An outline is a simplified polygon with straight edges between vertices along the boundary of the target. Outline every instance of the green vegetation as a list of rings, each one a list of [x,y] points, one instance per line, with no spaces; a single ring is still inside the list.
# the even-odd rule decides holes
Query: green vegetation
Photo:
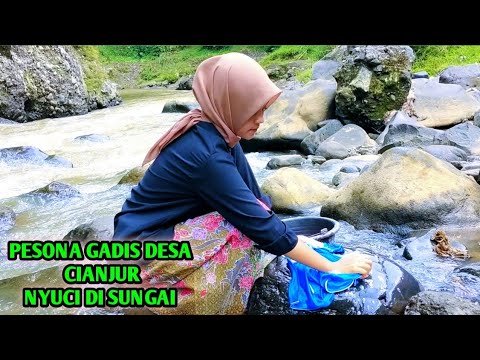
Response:
[[[108,80],[108,76],[101,64],[101,59],[100,52],[97,46],[74,46],[78,53],[81,57],[81,63],[85,76],[85,82],[87,89],[88,93],[100,93],[103,83]]]
[[[209,57],[229,52],[242,52],[257,59],[262,66],[266,67],[272,64],[280,65],[299,60],[307,61],[308,69],[298,73],[296,78],[306,82],[311,78],[311,65],[325,55],[334,46],[300,46],[296,45],[290,46],[260,45],[256,46],[230,45],[171,45],[167,46],[161,45],[144,46],[140,45],[125,46],[117,45],[105,45],[99,47],[102,62],[106,65],[118,67],[118,71],[125,72],[124,65],[128,63],[135,63],[140,65],[139,86],[165,82],[172,83],[186,75],[193,74],[199,63]],[[116,72],[111,72],[114,77]]]
[[[276,64],[281,65],[289,63],[293,61],[303,60],[307,62],[307,69],[296,73],[297,80],[306,83],[311,79],[312,73],[312,64],[319,60],[335,47],[331,45],[299,46],[301,45],[283,45],[285,46],[280,46],[269,54],[260,60],[260,63],[264,68],[272,64]]]
[[[110,75],[115,78],[116,74],[126,74],[133,65],[137,66],[139,73],[135,77],[138,87],[165,82],[173,83],[183,76],[193,74],[199,63],[208,57],[234,51],[245,53],[255,58],[265,68],[273,64],[282,65],[297,61],[303,61],[305,70],[297,70],[296,79],[305,83],[311,79],[312,65],[333,49],[334,45],[263,45],[259,46],[237,45],[110,45],[98,46],[79,46],[88,58],[96,58],[100,55],[101,62],[110,68]],[[434,76],[450,65],[458,65],[480,63],[480,46],[438,45],[412,46],[416,54],[416,60],[413,66],[413,71],[427,71],[430,76]],[[94,88],[104,79],[104,75],[98,76],[98,69],[87,67],[91,74],[87,78],[88,88]]]
[[[462,65],[480,63],[480,45],[474,45],[462,46],[458,45],[429,45],[425,46],[412,46],[416,54],[416,60],[413,66],[413,72],[426,71],[431,76],[436,76],[440,72],[449,66],[456,65]]]

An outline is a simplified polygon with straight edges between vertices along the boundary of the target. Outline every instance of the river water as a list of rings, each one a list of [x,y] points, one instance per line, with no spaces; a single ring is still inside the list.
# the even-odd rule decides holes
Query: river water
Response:
[[[29,164],[15,165],[0,161],[0,205],[6,205],[13,209],[17,215],[15,227],[7,232],[0,232],[0,314],[56,314],[73,313],[80,314],[123,313],[119,310],[47,308],[22,308],[21,301],[23,287],[65,287],[58,270],[58,261],[7,261],[6,256],[6,245],[8,240],[60,240],[71,230],[79,225],[104,216],[113,217],[120,209],[125,199],[130,193],[130,185],[115,186],[125,173],[140,164],[151,145],[179,118],[180,114],[162,113],[164,102],[171,99],[193,100],[192,91],[150,90],[126,90],[121,93],[124,102],[119,106],[94,111],[84,115],[53,119],[46,119],[24,124],[0,124],[0,148],[20,146],[34,146],[46,153],[63,157],[74,163],[72,168]],[[355,229],[345,222],[341,222],[341,227],[336,237],[337,241],[349,246],[364,247],[387,256],[411,272],[426,289],[468,292],[464,289],[453,288],[448,282],[448,275],[459,264],[458,260],[441,259],[437,261],[415,262],[405,260],[401,255],[403,250],[396,245],[403,240],[399,236]],[[18,196],[45,186],[54,180],[73,186],[82,196],[49,202],[40,201]],[[452,229],[452,235],[473,250],[474,260],[479,260],[480,229]],[[248,159],[260,185],[273,170],[266,170],[265,166],[274,153],[247,153]],[[325,177],[313,164],[306,162],[300,169],[320,181],[325,181]],[[77,141],[75,137],[89,134],[108,135],[108,140],[101,142]],[[306,215],[318,215],[320,208],[311,208]],[[428,267],[436,272],[424,271]]]

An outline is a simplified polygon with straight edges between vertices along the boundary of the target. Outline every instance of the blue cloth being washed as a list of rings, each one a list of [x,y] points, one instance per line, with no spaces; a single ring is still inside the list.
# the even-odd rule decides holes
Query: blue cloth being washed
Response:
[[[354,285],[361,276],[361,274],[334,274],[323,272],[287,258],[292,277],[289,286],[288,293],[290,308],[297,310],[316,310],[327,307],[333,302],[335,293],[345,290]],[[331,261],[337,261],[341,258],[338,254],[344,254],[344,249],[342,245],[324,243],[324,247],[311,247],[318,253]]]

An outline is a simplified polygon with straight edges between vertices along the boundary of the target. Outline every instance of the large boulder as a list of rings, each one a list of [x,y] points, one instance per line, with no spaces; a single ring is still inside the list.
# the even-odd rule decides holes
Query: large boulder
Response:
[[[300,145],[304,138],[311,134],[317,129],[317,124],[322,121],[332,117],[334,110],[334,99],[336,88],[335,82],[320,79],[309,83],[301,89],[290,91],[284,91],[280,97],[272,105],[265,113],[265,119],[254,138],[248,141],[242,140],[241,142],[243,149],[247,152],[254,151],[300,149]]]
[[[334,75],[337,82],[337,91],[335,99],[336,113],[340,119],[350,119],[356,123],[374,127],[378,127],[390,111],[400,109],[407,98],[411,85],[411,66],[415,57],[412,49],[407,46],[352,46],[345,47],[343,54],[342,66]]]
[[[414,99],[412,112],[418,119],[419,123],[427,127],[440,127],[451,126],[469,120],[473,119],[474,115],[480,108],[480,102],[469,92],[468,92],[459,85],[438,83],[436,79],[415,79],[411,82],[415,100]]]
[[[361,229],[371,229],[376,231],[406,234],[415,229],[431,228],[440,225],[454,224],[459,226],[466,225],[477,226],[480,222],[480,186],[470,177],[465,175],[453,166],[419,149],[398,147],[386,151],[379,160],[372,165],[356,179],[326,200],[321,210],[321,216],[344,220]]]
[[[262,191],[272,198],[272,210],[287,213],[300,213],[309,208],[320,205],[331,195],[336,191],[303,173],[302,171],[294,168],[282,168],[275,171],[274,174],[266,178],[262,186]]]
[[[0,56],[0,116],[20,122],[26,122],[48,117],[57,117],[69,115],[85,114],[88,110],[86,87],[83,78],[82,68],[71,47],[63,46],[12,46],[10,50],[10,57]]]
[[[59,45],[13,45],[11,46],[4,46],[0,52],[0,116],[19,122],[26,122],[51,117],[59,117],[84,114],[93,109],[119,104],[120,101],[115,84],[107,80],[103,82],[99,79],[90,79],[99,85],[98,91],[89,91],[86,86],[85,75],[79,55],[73,46]]]

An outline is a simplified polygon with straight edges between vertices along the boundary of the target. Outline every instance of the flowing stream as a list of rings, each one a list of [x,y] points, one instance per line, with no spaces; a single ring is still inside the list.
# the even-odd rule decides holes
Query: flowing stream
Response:
[[[149,147],[180,117],[178,113],[162,113],[164,102],[171,99],[194,100],[192,91],[150,90],[126,90],[122,92],[123,103],[115,107],[94,111],[84,115],[53,119],[46,119],[23,124],[0,124],[0,148],[23,146],[33,146],[50,155],[57,155],[67,159],[73,163],[73,168],[28,164],[15,164],[0,161],[0,205],[5,205],[14,210],[17,216],[14,228],[7,232],[0,232],[0,314],[57,314],[72,313],[81,314],[122,313],[122,310],[47,308],[25,308],[21,307],[22,287],[65,287],[55,261],[8,261],[6,257],[7,240],[60,240],[71,230],[79,225],[104,216],[113,217],[120,209],[132,185],[117,185],[118,181],[131,169],[140,165]],[[413,262],[404,259],[401,255],[403,251],[398,245],[403,240],[399,236],[356,229],[342,221],[341,227],[336,236],[337,241],[350,246],[366,248],[390,257],[412,273],[426,289],[455,291],[464,294],[471,290],[448,283],[448,274],[460,264],[458,260],[444,259]],[[53,181],[58,181],[72,186],[80,192],[80,196],[53,201],[42,201],[21,195],[45,186]],[[480,260],[480,229],[452,229],[451,234],[468,248],[473,256],[472,261]],[[273,170],[266,170],[265,166],[274,153],[247,153],[248,159],[260,185]],[[325,176],[317,170],[317,166],[307,162],[301,166],[301,170],[320,181],[325,181]],[[99,142],[74,140],[76,136],[95,134],[107,136],[107,140]],[[320,208],[312,208],[305,215],[318,215]],[[436,271],[425,271],[427,266]]]

